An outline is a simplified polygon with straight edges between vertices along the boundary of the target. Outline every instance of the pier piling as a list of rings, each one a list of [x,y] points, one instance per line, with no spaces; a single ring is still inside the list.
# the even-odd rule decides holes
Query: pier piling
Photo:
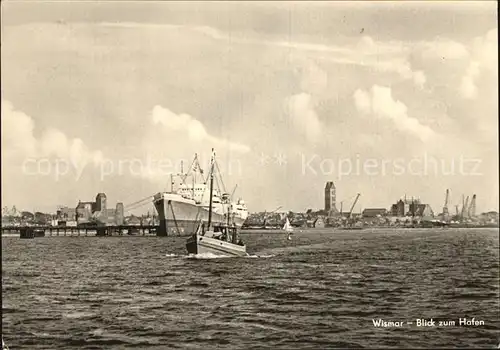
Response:
[[[128,234],[126,235],[135,235],[146,236],[146,233],[152,234],[156,232],[156,235],[161,236],[157,225],[145,225],[141,226],[131,225],[109,226],[95,227],[97,226],[83,226],[71,227],[62,226],[58,227],[52,226],[5,226],[1,227],[1,232],[18,232],[21,238],[42,237],[46,235],[53,237],[54,236],[74,236],[75,234],[81,237],[83,233],[87,236],[94,236],[92,233],[96,232],[95,236],[112,236],[114,235],[125,236],[125,229]],[[165,232],[162,236],[166,236]]]

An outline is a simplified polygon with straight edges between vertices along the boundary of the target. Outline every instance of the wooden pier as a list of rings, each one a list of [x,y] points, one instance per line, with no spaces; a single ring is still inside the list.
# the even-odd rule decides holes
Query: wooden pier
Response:
[[[86,226],[78,226],[74,227],[70,226],[2,226],[1,229],[2,235],[7,234],[5,233],[17,234],[22,238],[31,238],[51,236],[133,236],[153,236],[165,236],[163,235],[159,235],[159,225],[131,225],[109,226]]]

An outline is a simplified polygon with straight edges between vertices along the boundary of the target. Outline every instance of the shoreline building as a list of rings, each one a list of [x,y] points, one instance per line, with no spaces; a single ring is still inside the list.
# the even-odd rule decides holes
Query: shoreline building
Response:
[[[363,218],[368,218],[385,217],[387,214],[387,210],[384,208],[367,208],[363,210],[361,215],[362,215]]]
[[[77,223],[88,223],[94,221],[107,225],[123,225],[124,221],[124,207],[122,202],[118,202],[115,209],[107,209],[107,198],[105,193],[98,193],[95,202],[84,202],[80,201],[75,209],[76,213],[76,219]]]
[[[57,209],[56,214],[56,218],[57,220],[68,221],[74,221],[76,216],[76,210],[68,207],[69,206],[61,206]]]
[[[404,200],[401,199],[391,206],[390,215],[394,217],[417,217],[421,218],[425,220],[429,220],[434,218],[434,213],[432,209],[429,204],[424,204],[418,199],[407,200],[405,196]]]

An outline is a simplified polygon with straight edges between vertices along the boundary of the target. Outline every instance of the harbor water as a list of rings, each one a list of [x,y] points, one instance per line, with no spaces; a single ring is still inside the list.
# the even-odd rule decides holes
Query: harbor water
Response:
[[[48,237],[25,240],[14,237],[2,237],[2,336],[10,349],[280,349],[318,349],[360,347],[409,348],[497,348],[499,341],[499,244],[498,229],[371,229],[347,231],[320,229],[295,232],[291,241],[282,233],[251,232],[242,235],[251,257],[241,258],[185,257],[185,237]],[[402,323],[391,327],[374,326],[380,320]],[[436,322],[422,327],[420,319]]]

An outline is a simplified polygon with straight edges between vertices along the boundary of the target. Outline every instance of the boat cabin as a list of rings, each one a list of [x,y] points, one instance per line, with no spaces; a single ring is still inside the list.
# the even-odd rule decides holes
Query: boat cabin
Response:
[[[202,235],[205,236],[236,244],[243,246],[244,244],[242,240],[238,236],[237,226],[231,226],[224,224],[212,225],[212,230],[205,230],[203,224],[202,229]]]

